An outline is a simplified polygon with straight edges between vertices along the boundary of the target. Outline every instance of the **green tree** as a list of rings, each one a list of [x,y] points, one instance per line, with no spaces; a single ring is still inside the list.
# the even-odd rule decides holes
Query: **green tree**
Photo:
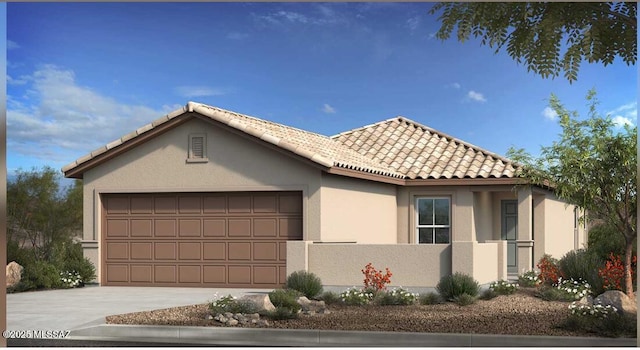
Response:
[[[633,297],[633,288],[631,270],[633,247],[636,236],[637,204],[636,200],[637,190],[636,178],[637,174],[637,128],[626,125],[620,130],[615,127],[609,116],[603,117],[596,110],[598,104],[595,91],[591,90],[586,97],[589,107],[589,119],[580,120],[576,111],[567,111],[555,95],[551,95],[550,106],[558,114],[562,131],[559,141],[554,141],[551,146],[542,148],[540,157],[534,158],[521,149],[508,151],[508,156],[524,166],[517,172],[527,183],[553,187],[558,197],[586,209],[588,219],[596,219],[613,228],[623,236],[625,244],[625,288],[628,295]]]
[[[524,62],[528,70],[540,75],[544,78],[558,76],[563,71],[566,79],[570,82],[575,81],[582,61],[609,64],[618,56],[628,65],[635,64],[637,57],[637,2],[520,2],[507,3],[499,2],[471,2],[459,3],[445,2],[438,3],[430,10],[430,14],[440,13],[441,26],[436,34],[437,39],[447,40],[457,26],[456,34],[459,41],[464,42],[472,35],[482,39],[482,44],[494,48],[496,53],[506,46],[507,53],[518,63]]]
[[[20,247],[28,247],[36,260],[50,261],[53,257],[56,246],[63,242],[69,241],[82,228],[82,186],[80,181],[76,181],[74,185],[62,190],[59,185],[60,173],[49,167],[39,170],[26,171],[18,170],[15,180],[7,183],[7,238],[8,244]]]

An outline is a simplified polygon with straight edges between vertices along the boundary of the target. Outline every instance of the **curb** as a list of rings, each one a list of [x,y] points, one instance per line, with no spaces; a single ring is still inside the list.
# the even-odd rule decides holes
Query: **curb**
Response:
[[[289,329],[272,329],[186,326],[103,325],[73,330],[68,338],[74,340],[90,340],[167,343],[172,344],[190,344],[230,346],[273,346],[338,347],[350,346],[385,347],[544,347],[637,347],[637,338],[562,337],[556,336],[523,336],[509,335],[434,333],[345,331]]]

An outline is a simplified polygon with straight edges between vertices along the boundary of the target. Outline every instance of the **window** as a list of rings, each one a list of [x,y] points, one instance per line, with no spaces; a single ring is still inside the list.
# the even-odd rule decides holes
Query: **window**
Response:
[[[450,199],[445,197],[426,197],[416,199],[416,224],[417,242],[421,244],[449,244],[451,231],[450,208]]]
[[[207,162],[206,151],[206,139],[205,134],[195,134],[189,136],[189,150],[187,162]]]

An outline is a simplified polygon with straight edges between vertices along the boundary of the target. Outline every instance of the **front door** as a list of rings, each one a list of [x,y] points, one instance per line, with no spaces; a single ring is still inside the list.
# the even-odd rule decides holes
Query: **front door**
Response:
[[[517,263],[517,229],[518,213],[517,215],[518,204],[516,200],[503,200],[501,203],[501,220],[502,224],[501,239],[507,241],[507,269],[509,274],[518,274]]]

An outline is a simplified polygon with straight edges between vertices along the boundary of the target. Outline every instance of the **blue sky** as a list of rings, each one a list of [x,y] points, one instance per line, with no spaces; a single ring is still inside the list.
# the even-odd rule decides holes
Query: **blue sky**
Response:
[[[501,155],[512,145],[538,155],[541,145],[550,145],[561,131],[555,116],[546,109],[550,93],[555,93],[567,108],[586,116],[585,97],[589,89],[597,88],[601,114],[609,114],[620,122],[637,123],[637,68],[617,60],[610,66],[582,63],[577,82],[570,84],[563,78],[544,79],[529,72],[503,52],[498,54],[473,39],[462,44],[453,38],[444,42],[433,37],[439,26],[436,16],[428,14],[431,3],[7,3],[7,172],[47,165],[57,169],[192,100],[327,135],[334,134],[401,115]]]

